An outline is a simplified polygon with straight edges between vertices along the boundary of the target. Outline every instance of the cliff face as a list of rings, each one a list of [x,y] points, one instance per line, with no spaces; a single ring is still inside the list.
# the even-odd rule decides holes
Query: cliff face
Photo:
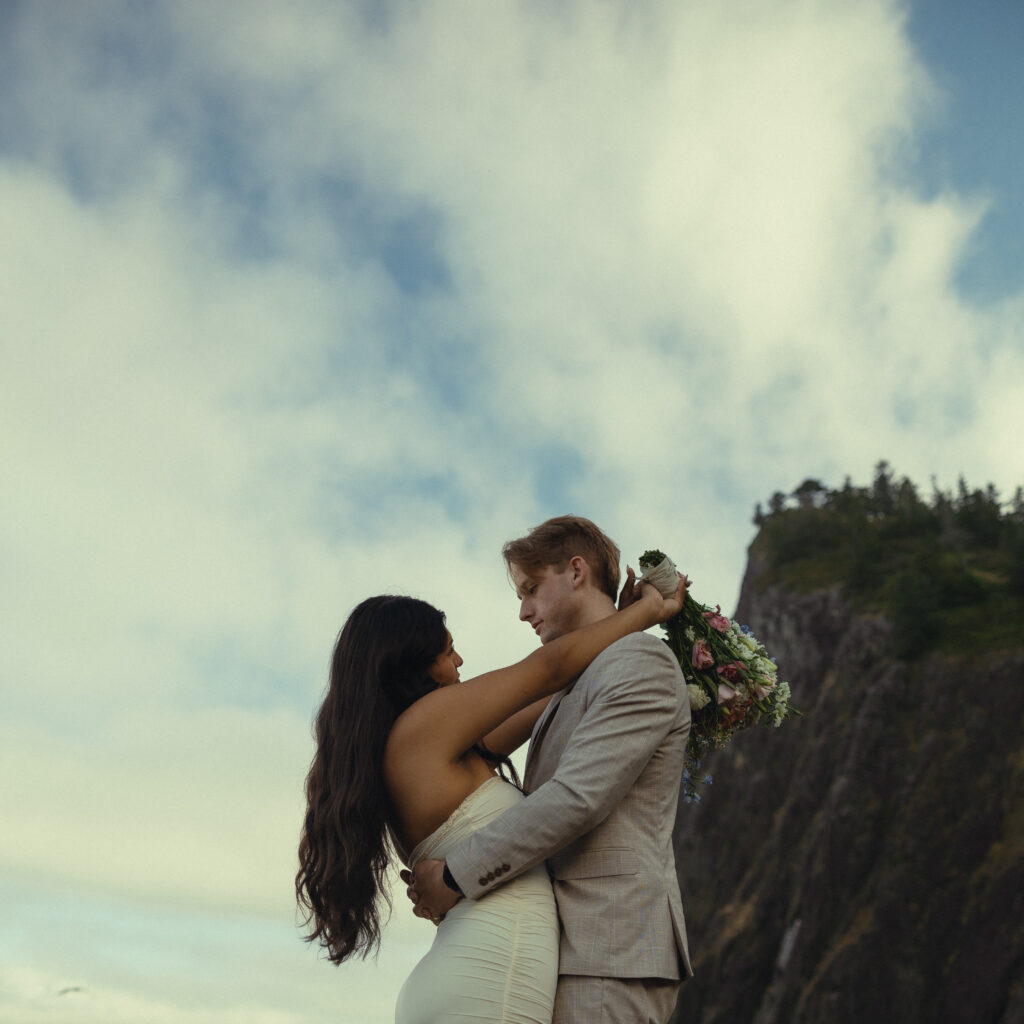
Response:
[[[789,720],[778,730],[755,726],[704,763],[715,779],[699,805],[680,805],[676,831],[676,852],[696,977],[681,990],[678,1024],[860,1024],[877,1021],[1018,1024],[1024,1014],[1024,650],[994,655],[971,651],[956,659],[934,655],[910,664],[893,659],[889,624],[881,617],[854,614],[835,590],[801,596],[760,585],[761,568],[752,557],[735,618],[751,627],[776,658],[805,717]]]

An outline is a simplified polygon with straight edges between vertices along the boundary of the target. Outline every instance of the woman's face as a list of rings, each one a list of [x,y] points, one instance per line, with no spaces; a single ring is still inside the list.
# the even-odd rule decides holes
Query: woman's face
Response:
[[[429,670],[430,677],[440,686],[452,685],[459,682],[459,667],[463,664],[463,660],[455,649],[450,632],[446,631],[446,638],[445,647],[432,664]]]

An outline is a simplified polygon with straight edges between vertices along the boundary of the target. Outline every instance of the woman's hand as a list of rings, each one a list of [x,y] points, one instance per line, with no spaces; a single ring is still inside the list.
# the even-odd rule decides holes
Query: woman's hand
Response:
[[[662,621],[666,621],[678,614],[682,611],[690,581],[683,573],[677,573],[679,579],[675,593],[670,599],[663,599],[667,613]]]
[[[678,574],[678,583],[675,593],[670,597],[663,597],[656,587],[644,581],[636,582],[631,570],[627,568],[627,583],[620,598],[620,610],[625,608],[639,601],[652,616],[652,625],[666,621],[672,618],[682,610],[689,581],[684,575]],[[630,591],[628,603],[623,603],[628,587]]]
[[[627,565],[626,575],[626,579],[618,600],[618,610],[624,610],[640,598],[640,586],[637,582],[635,571]]]

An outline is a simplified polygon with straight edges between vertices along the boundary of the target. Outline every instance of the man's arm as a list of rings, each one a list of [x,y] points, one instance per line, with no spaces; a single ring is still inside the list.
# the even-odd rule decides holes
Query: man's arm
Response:
[[[509,718],[483,738],[483,745],[494,754],[511,755],[529,739],[536,723],[551,699],[551,696],[545,696]]]
[[[474,898],[536,865],[603,821],[629,790],[674,723],[681,700],[687,699],[678,666],[667,647],[629,637],[606,651],[587,683],[595,689],[593,700],[565,746],[555,775],[524,801],[450,851],[445,860],[452,876],[467,897]],[[442,906],[448,897],[443,888],[430,883],[440,878],[439,862],[425,862],[415,869],[416,887],[425,906]]]

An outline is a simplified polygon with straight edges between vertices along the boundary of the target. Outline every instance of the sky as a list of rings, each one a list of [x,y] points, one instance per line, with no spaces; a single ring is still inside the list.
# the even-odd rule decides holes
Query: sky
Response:
[[[1018,438],[1024,435],[1023,5],[1021,0],[582,2],[179,2],[0,0],[0,665],[0,1021],[124,1024],[307,1024],[390,1021],[399,984],[430,943],[430,928],[397,902],[378,960],[331,967],[301,940],[292,897],[303,783],[334,637],[353,605],[374,592],[412,593],[445,609],[468,676],[523,657],[533,646],[500,562],[500,545],[552,515],[573,512],[594,518],[622,547],[624,562],[659,546],[690,574],[696,598],[732,610],[739,592],[756,504],[809,478],[866,485],[881,458],[922,487],[995,484],[1005,499],[1024,481]]]

